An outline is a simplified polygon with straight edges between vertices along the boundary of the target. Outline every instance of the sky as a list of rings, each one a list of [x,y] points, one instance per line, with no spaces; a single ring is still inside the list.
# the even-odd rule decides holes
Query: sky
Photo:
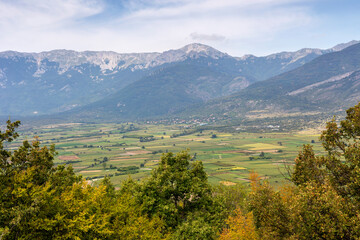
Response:
[[[23,52],[38,52],[56,49],[68,49],[80,51],[91,50],[98,51],[107,50],[121,53],[144,52],[161,52],[171,49],[177,49],[194,42],[208,45],[234,56],[242,56],[246,54],[261,56],[283,51],[295,51],[305,47],[326,49],[338,44],[360,39],[360,0],[354,0],[0,0],[0,51],[13,50]]]

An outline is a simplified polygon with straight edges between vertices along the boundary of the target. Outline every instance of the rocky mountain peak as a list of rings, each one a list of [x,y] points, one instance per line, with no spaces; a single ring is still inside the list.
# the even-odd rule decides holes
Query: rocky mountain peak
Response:
[[[351,41],[347,43],[337,44],[339,45],[337,45],[332,48],[330,48],[334,51],[340,51],[350,46],[360,43],[360,41],[354,40]]]
[[[181,61],[187,59],[185,58],[190,58],[195,59],[201,57],[210,57],[214,59],[217,59],[222,58],[228,56],[226,53],[223,53],[209,46],[203,44],[197,43],[193,43],[185,46],[179,49],[166,51],[161,54],[160,58],[165,59],[167,59],[167,61]]]
[[[188,55],[197,54],[203,54],[207,56],[209,56],[213,58],[219,58],[227,56],[227,54],[219,51],[207,45],[202,44],[198,43],[191,43],[193,44],[189,44],[179,49],[179,51],[182,51]]]

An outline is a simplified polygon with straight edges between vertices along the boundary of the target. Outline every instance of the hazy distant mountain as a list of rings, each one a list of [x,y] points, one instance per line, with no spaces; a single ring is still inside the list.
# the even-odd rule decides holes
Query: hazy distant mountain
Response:
[[[351,96],[356,100],[356,86],[349,87],[349,85],[356,77],[352,75],[360,66],[356,59],[357,45],[343,51],[326,54],[292,71],[278,75],[269,80],[259,81],[254,80],[252,85],[230,97],[210,100],[231,94],[230,88],[239,90],[249,85],[248,77],[241,78],[236,71],[224,70],[229,66],[235,66],[239,63],[226,55],[219,59],[211,60],[205,56],[187,60],[154,72],[131,84],[114,94],[98,102],[76,109],[71,113],[78,118],[84,117],[89,118],[96,116],[100,118],[138,119],[178,113],[184,110],[187,115],[198,114],[205,116],[211,113],[230,114],[239,113],[243,114],[248,111],[257,110],[278,111],[317,110],[326,108],[326,103],[336,101],[331,97],[355,91]],[[286,53],[279,54],[274,58],[294,58],[305,55],[310,52],[318,52],[314,50],[302,50],[294,54]],[[328,84],[338,84],[341,79],[351,77],[349,84],[345,84],[349,89],[344,92],[344,88],[338,89],[335,95],[335,88]],[[338,97],[339,101],[349,102],[348,97]],[[191,109],[192,104],[197,104],[200,108]],[[208,104],[200,105],[209,100]],[[332,92],[326,88],[333,88]]]
[[[120,54],[112,52],[79,52],[64,50],[57,50],[39,53],[32,53],[4,52],[0,53],[0,102],[0,115],[21,115],[44,114],[64,111],[99,100],[119,90],[162,66],[163,68],[188,59],[206,58],[210,61],[226,58],[233,58],[212,48],[201,44],[192,44],[180,49],[167,51],[162,53],[146,53]],[[235,71],[236,66],[231,66],[231,71]]]
[[[245,74],[249,74],[253,77],[259,81],[264,80],[269,78],[280,74],[294,69],[301,66],[310,61],[324,54],[343,50],[345,48],[355,44],[360,43],[360,41],[350,41],[350,42],[337,45],[329,49],[324,50],[320,49],[305,48],[294,52],[285,52],[277,53],[262,57],[258,57],[251,55],[246,55],[240,58],[238,58],[241,63],[241,67]]]
[[[258,82],[235,94],[224,98],[214,100],[192,109],[188,109],[184,114],[203,116],[209,113],[240,115],[249,114],[256,112],[260,112],[263,114],[269,114],[277,112],[289,113],[294,112],[306,112],[310,111],[321,112],[334,112],[352,106],[360,101],[360,44],[355,44],[338,52],[334,52],[323,55],[304,65],[296,69],[279,75],[264,81]]]
[[[148,84],[143,90],[161,93],[154,86],[159,86],[158,83],[163,82],[167,75],[175,77],[172,82],[164,85],[161,89],[166,90],[166,86],[172,88],[181,85],[182,76],[175,66],[182,63],[191,64],[201,69],[197,70],[193,69],[183,76],[186,81],[185,93],[179,93],[194,98],[189,94],[194,94],[196,101],[206,101],[216,97],[228,95],[247,87],[253,83],[295,68],[327,52],[337,51],[348,45],[339,45],[329,50],[305,49],[299,51],[275,54],[264,57],[247,56],[240,58],[235,58],[208,46],[200,44],[191,44],[182,48],[161,53],[143,53],[121,54],[113,52],[80,52],[65,50],[56,50],[48,52],[34,53],[22,53],[10,51],[0,53],[0,115],[23,115],[46,114],[60,112],[101,100],[114,94],[120,98],[130,102],[144,92],[140,89],[135,89],[138,85],[131,85],[137,81],[143,85]],[[184,99],[183,102],[194,102]],[[169,107],[168,111],[172,111],[173,107]],[[135,96],[128,95],[131,91]],[[194,71],[204,75],[194,74]],[[354,41],[347,44],[354,44]]]

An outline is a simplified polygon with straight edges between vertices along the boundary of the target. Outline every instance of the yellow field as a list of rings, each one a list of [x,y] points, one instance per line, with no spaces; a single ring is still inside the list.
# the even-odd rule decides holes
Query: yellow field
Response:
[[[275,145],[271,144],[263,143],[252,143],[254,144],[250,144],[242,145],[241,148],[247,148],[251,150],[275,150],[280,148],[284,148],[284,146]]]
[[[245,170],[247,168],[241,167],[236,167],[232,168],[232,170]]]
[[[226,186],[229,186],[236,185],[236,183],[228,181],[220,181],[220,183]]]
[[[159,138],[163,137],[164,138],[170,138],[170,135],[154,135],[154,137]]]
[[[229,137],[234,135],[231,134],[219,134],[216,136],[221,137]]]
[[[168,145],[167,146],[161,145],[158,145],[154,146],[150,146],[146,147],[147,149],[156,148],[169,148],[173,147]]]

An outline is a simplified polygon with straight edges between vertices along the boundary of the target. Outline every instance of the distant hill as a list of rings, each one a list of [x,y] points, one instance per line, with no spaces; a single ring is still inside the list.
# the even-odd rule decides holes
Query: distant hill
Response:
[[[355,104],[360,101],[360,44],[355,44],[341,51],[325,54],[298,68],[271,78],[265,81],[257,82],[233,95],[210,101],[204,105],[200,105],[182,112],[183,115],[196,116],[206,116],[209,112],[221,115],[231,115],[234,117],[261,113],[263,116],[268,116],[274,113],[285,113],[327,112],[334,112],[343,110]]]
[[[309,48],[304,48],[294,52],[283,52],[277,53],[262,57],[258,57],[251,55],[246,55],[241,58],[237,58],[240,60],[242,69],[245,74],[249,74],[253,77],[259,81],[268,79],[269,78],[280,74],[294,69],[303,65],[321,55],[329,53],[334,52],[340,51],[350,46],[355,44],[360,43],[360,41],[350,41],[350,42],[337,45],[329,49],[321,50],[323,49]]]
[[[141,90],[132,89],[139,85],[131,85],[138,80],[144,91],[151,91],[155,89],[150,86],[156,85],[163,81],[159,78],[173,75],[175,79],[165,86],[172,88],[181,83],[181,75],[176,66],[194,64],[199,70],[192,69],[185,78],[187,82],[185,89],[188,93],[197,94],[193,98],[184,92],[179,95],[189,97],[193,100],[182,98],[184,104],[207,100],[228,95],[247,87],[252,84],[300,66],[325,53],[338,51],[355,41],[326,50],[312,49],[305,49],[295,52],[284,52],[263,57],[247,56],[240,58],[230,56],[206,45],[198,44],[191,44],[176,50],[171,50],[161,53],[141,53],[123,54],[112,52],[95,52],[91,51],[79,52],[67,50],[59,50],[37,53],[22,53],[10,51],[0,53],[0,114],[5,116],[12,115],[29,116],[56,113],[62,112],[102,100],[108,101],[116,96],[122,101],[126,98],[129,106],[136,106],[137,97],[128,93],[141,94]],[[195,75],[197,79],[190,79],[192,72],[204,73],[205,71],[209,72],[203,76]],[[174,107],[165,107],[166,111],[170,112],[182,105],[178,102]],[[145,114],[128,112],[134,116],[144,116]],[[156,103],[155,99],[149,100],[149,102]],[[135,103],[130,103],[133,97]],[[150,84],[146,88],[144,84]]]

